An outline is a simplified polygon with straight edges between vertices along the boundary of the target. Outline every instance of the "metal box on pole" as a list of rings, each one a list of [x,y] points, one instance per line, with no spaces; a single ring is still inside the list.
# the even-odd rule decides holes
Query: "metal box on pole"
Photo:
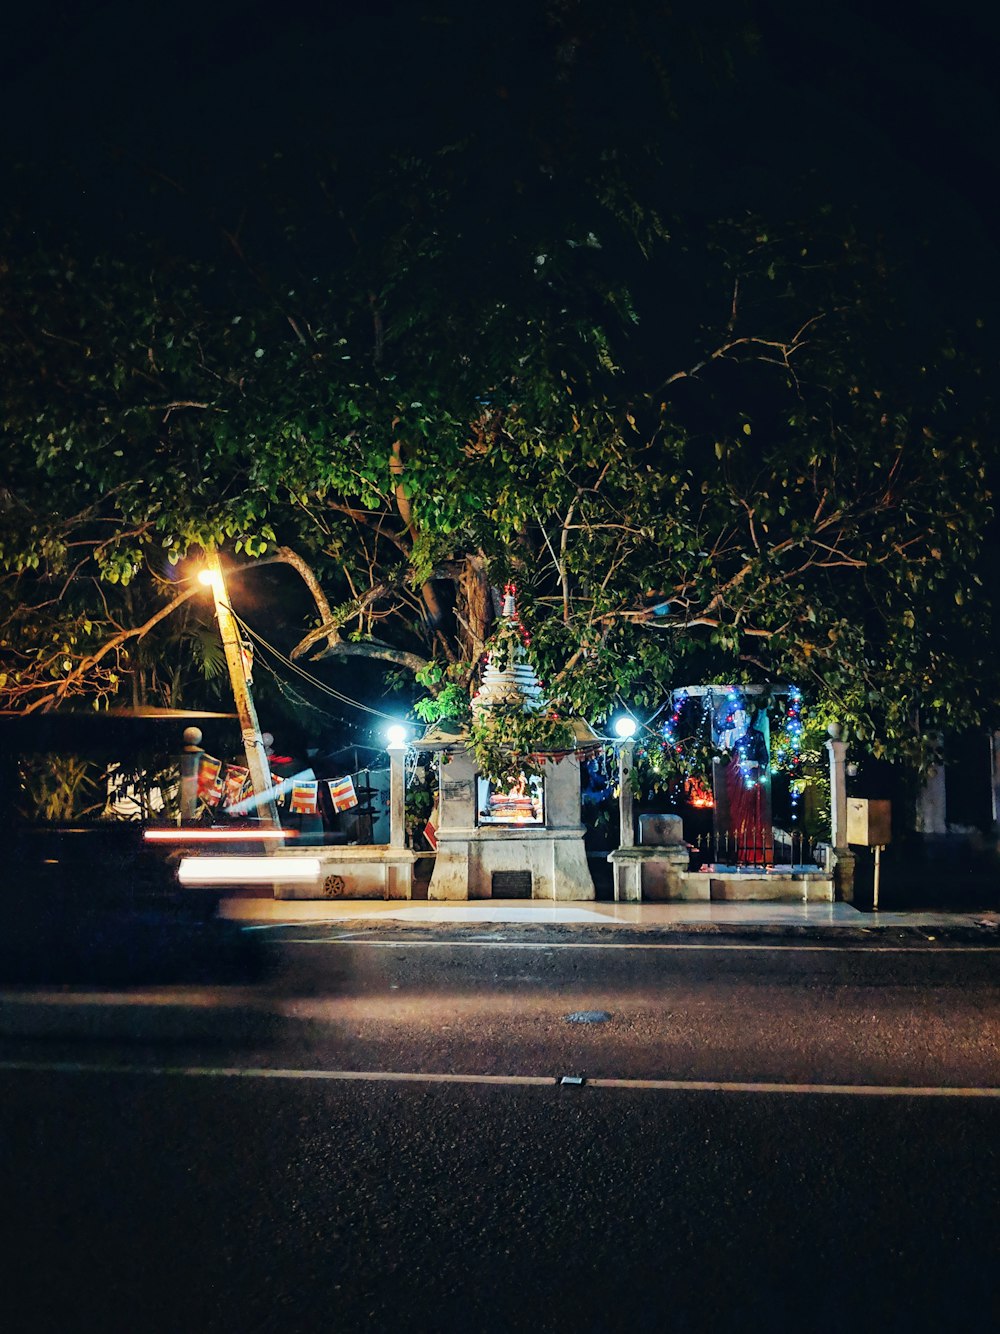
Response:
[[[863,845],[869,847],[886,846],[891,842],[891,803],[887,800],[848,798],[847,805],[847,844]]]
[[[878,910],[880,878],[880,859],[882,850],[891,842],[891,803],[886,800],[847,798],[847,840],[849,844],[859,844],[874,848],[873,910]]]

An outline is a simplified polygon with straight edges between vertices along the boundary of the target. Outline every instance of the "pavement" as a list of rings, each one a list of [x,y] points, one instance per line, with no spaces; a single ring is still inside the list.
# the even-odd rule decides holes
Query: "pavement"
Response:
[[[1000,912],[866,912],[844,903],[617,903],[604,901],[556,902],[493,899],[455,902],[416,900],[286,900],[233,894],[220,902],[219,915],[247,946],[264,950],[301,940],[301,927],[330,941],[354,942],[377,935],[384,944],[400,940],[487,944],[550,941],[590,948],[600,945],[762,950],[787,946],[829,950],[1000,952]],[[259,988],[250,978],[205,976],[204,984],[134,979],[125,986],[99,968],[88,980],[53,977],[20,983],[0,976],[0,1038],[163,1042],[242,1039],[270,1012],[269,987]]]
[[[222,900],[219,912],[226,918],[253,925],[360,924],[367,928],[412,926],[440,928],[501,924],[606,928],[610,931],[622,930],[711,932],[722,929],[727,935],[742,931],[770,933],[787,929],[828,933],[908,928],[983,933],[1000,931],[1000,912],[861,911],[846,903],[620,903],[599,901],[559,902],[492,899],[442,902],[411,900],[278,900],[267,898],[230,897]]]

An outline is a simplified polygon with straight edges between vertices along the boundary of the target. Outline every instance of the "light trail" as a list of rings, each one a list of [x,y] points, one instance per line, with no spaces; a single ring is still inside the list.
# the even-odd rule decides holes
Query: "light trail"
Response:
[[[226,842],[277,841],[298,838],[299,830],[270,829],[258,828],[245,830],[211,827],[213,828],[175,829],[148,829],[143,833],[144,840],[152,842],[172,842],[182,844],[201,842]]]
[[[185,885],[197,886],[290,883],[315,883],[320,877],[320,860],[315,857],[276,856],[242,857],[224,856],[188,857],[182,858],[178,870],[178,880]]]

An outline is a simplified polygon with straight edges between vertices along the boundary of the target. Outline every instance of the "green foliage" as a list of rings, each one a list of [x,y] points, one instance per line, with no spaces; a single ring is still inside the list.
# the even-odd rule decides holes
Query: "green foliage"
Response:
[[[557,762],[574,750],[575,740],[572,728],[551,711],[526,711],[522,707],[498,705],[473,717],[469,730],[468,744],[480,773],[502,788],[511,788],[522,774],[529,777],[543,774],[545,763],[554,758]]]
[[[408,844],[415,849],[425,847],[426,839],[423,830],[433,810],[436,790],[436,775],[432,765],[421,765],[415,771],[406,789],[405,802],[405,816]]]
[[[831,795],[828,753],[825,748],[828,720],[814,713],[803,715],[804,726],[801,751],[802,761],[800,778],[791,780],[797,782],[802,798],[802,827],[812,840],[829,840],[831,827]]]
[[[191,656],[205,681],[215,681],[228,675],[225,652],[218,634],[214,628],[206,625],[196,625],[185,631],[183,635],[184,644],[190,649]]]
[[[468,719],[470,711],[468,689],[460,684],[452,682],[443,686],[437,695],[420,699],[414,705],[414,710],[421,720],[429,724],[444,720],[463,723]]]
[[[22,813],[28,820],[69,821],[99,812],[103,806],[103,795],[99,787],[100,767],[75,755],[41,754],[22,758],[19,763],[19,774],[22,797]]]

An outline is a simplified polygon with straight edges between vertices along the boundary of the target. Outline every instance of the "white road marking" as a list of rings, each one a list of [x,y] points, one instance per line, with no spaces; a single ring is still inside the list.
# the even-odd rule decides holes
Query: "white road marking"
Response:
[[[786,944],[778,945],[753,943],[631,942],[525,942],[477,940],[453,940],[395,941],[332,937],[318,938],[289,939],[282,941],[282,945],[331,945],[389,949],[410,948],[490,948],[519,950],[594,949],[612,949],[682,951],[794,952],[877,953],[917,953],[923,955],[951,953],[1000,953],[1000,945],[936,946],[932,949],[925,946],[887,945]]]
[[[0,1061],[0,1073],[25,1073],[135,1075],[193,1078],[227,1078],[302,1081],[422,1083],[510,1086],[560,1086],[560,1076],[502,1075],[459,1073],[335,1070],[255,1067],[147,1066],[141,1065],[30,1061]],[[810,1084],[747,1081],[644,1079],[585,1077],[585,1087],[668,1092],[711,1092],[716,1093],[927,1098],[1000,1098],[999,1087]]]

